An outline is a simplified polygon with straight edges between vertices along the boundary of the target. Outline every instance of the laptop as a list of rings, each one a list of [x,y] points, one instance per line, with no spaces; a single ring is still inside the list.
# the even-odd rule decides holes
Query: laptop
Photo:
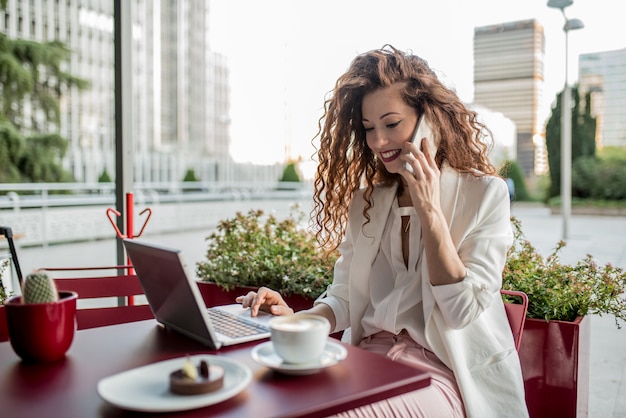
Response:
[[[123,239],[123,243],[143,290],[148,303],[157,321],[166,327],[191,338],[215,350],[225,346],[263,339],[270,336],[268,324],[273,315],[260,312],[257,317],[251,317],[249,310],[236,303],[223,306],[207,308],[201,295],[194,278],[190,275],[180,250],[165,247],[132,239]]]

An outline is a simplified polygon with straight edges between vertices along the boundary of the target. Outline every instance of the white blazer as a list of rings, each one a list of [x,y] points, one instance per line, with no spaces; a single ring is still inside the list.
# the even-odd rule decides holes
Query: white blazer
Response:
[[[431,286],[425,255],[422,253],[422,289],[425,325],[425,336],[433,352],[454,372],[463,400],[467,416],[479,418],[527,417],[523,380],[518,356],[500,294],[501,280],[507,251],[513,240],[510,218],[510,206],[507,186],[503,179],[491,176],[477,177],[443,166],[441,174],[441,206],[449,227],[452,239],[467,270],[467,276],[461,283],[441,286]],[[362,213],[365,202],[361,191],[355,195],[350,206],[348,228],[339,248],[341,255],[335,266],[333,281],[324,297],[317,301],[326,303],[332,308],[337,320],[335,331],[345,330],[343,340],[357,346],[363,338],[362,318],[369,303],[369,282],[371,266],[378,252],[383,230],[398,187],[375,187],[372,197],[374,204],[369,210],[370,222],[366,224]]]

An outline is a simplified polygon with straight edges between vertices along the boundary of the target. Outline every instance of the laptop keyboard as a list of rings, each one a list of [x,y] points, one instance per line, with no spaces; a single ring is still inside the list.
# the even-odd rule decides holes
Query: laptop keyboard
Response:
[[[269,332],[269,328],[266,326],[252,322],[247,321],[239,316],[219,309],[207,309],[210,318],[217,332],[232,338],[236,338]]]

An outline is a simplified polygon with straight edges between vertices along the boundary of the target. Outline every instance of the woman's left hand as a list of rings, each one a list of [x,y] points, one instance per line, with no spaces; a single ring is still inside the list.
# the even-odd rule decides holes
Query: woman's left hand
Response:
[[[413,173],[405,168],[399,172],[407,184],[413,205],[418,213],[423,213],[440,207],[440,171],[430,150],[427,138],[422,138],[420,145],[409,142],[405,143],[405,149],[410,153],[403,154],[402,158],[412,167]]]

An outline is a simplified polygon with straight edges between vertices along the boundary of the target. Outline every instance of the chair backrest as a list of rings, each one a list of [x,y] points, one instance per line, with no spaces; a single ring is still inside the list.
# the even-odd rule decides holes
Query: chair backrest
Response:
[[[519,301],[505,301],[504,305],[508,319],[513,335],[516,349],[519,350],[528,308],[528,297],[525,293],[520,291],[506,290],[502,289],[501,294],[517,299]]]
[[[149,306],[145,303],[134,304],[134,297],[144,294],[136,275],[128,273],[133,266],[112,266],[110,267],[60,268],[46,268],[45,271],[74,271],[118,269],[127,273],[118,275],[67,277],[54,277],[58,290],[73,291],[78,293],[77,320],[77,329],[84,329],[137,321],[155,318]]]

